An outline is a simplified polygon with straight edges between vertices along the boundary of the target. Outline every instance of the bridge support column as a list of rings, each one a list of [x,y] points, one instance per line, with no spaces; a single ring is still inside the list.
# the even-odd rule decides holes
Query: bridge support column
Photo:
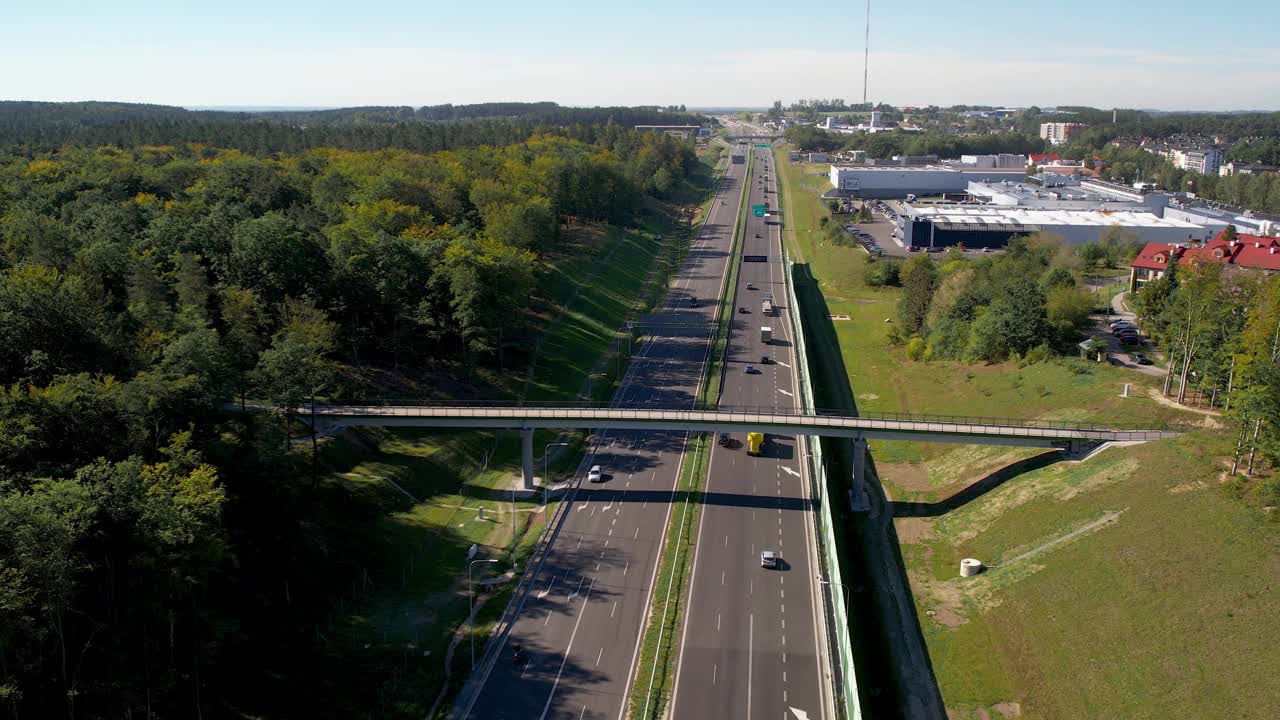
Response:
[[[853,480],[850,492],[851,496],[850,501],[852,508],[855,512],[864,512],[870,509],[866,488],[866,457],[867,441],[862,437],[858,437],[853,440]]]
[[[525,490],[535,490],[535,483],[533,457],[533,430],[528,428],[522,428],[520,431],[521,443],[521,456],[523,485]]]

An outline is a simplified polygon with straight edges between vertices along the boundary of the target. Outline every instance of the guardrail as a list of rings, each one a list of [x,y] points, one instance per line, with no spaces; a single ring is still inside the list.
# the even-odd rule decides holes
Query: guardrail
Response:
[[[819,560],[823,567],[827,581],[823,586],[822,597],[828,620],[828,634],[837,651],[838,663],[834,663],[835,701],[844,720],[861,720],[861,711],[851,639],[848,628],[848,610],[837,550],[831,507],[827,491],[828,486],[820,439],[806,435],[800,437],[810,464],[809,476],[812,480]],[[810,380],[801,314],[791,277],[791,262],[783,249],[785,270],[784,279],[796,350],[795,359],[802,408],[812,410],[816,402]]]

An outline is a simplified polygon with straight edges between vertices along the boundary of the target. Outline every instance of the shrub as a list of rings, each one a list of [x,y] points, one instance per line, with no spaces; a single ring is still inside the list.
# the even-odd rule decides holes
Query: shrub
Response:
[[[908,359],[914,361],[918,361],[922,359],[925,353],[927,345],[923,338],[917,336],[912,338],[907,344],[906,349],[906,354]]]

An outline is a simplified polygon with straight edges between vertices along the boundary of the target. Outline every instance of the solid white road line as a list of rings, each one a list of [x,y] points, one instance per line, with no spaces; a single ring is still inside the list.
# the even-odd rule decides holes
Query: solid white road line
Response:
[[[749,613],[749,640],[748,663],[747,709],[747,720],[750,720],[751,712],[752,679],[753,669],[753,623],[754,615]]]

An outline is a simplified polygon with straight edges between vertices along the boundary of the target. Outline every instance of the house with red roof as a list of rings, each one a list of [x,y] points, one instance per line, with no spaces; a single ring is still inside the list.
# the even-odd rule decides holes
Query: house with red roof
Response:
[[[1224,232],[1205,243],[1170,244],[1166,243],[1148,243],[1138,254],[1131,265],[1129,290],[1136,291],[1152,280],[1164,277],[1171,262],[1213,262],[1223,264],[1231,271],[1280,272],[1280,239],[1244,234],[1238,234],[1235,240],[1227,240]]]
[[[1030,154],[1028,157],[1028,165],[1041,165],[1050,162],[1056,163],[1060,158],[1058,154]]]

